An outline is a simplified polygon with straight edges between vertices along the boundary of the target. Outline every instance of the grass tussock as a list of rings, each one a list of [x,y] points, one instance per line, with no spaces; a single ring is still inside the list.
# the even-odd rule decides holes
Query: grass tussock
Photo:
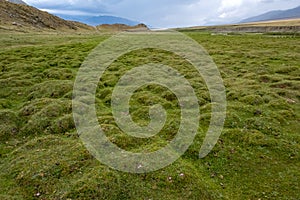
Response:
[[[176,96],[169,90],[158,85],[148,85],[136,91],[130,101],[130,114],[136,123],[144,126],[149,123],[149,107],[158,103],[164,106],[167,113],[167,121],[160,133],[153,137],[145,139],[138,139],[124,134],[117,126],[112,115],[110,102],[113,89],[120,77],[135,66],[146,64],[150,61],[170,66],[182,73],[194,88],[199,101],[201,117],[199,130],[193,144],[183,156],[173,164],[164,169],[146,174],[129,174],[116,171],[102,164],[90,155],[76,134],[72,113],[72,90],[75,77],[81,64],[95,46],[109,36],[100,35],[12,34],[0,33],[0,180],[0,199],[299,199],[300,138],[298,133],[300,112],[299,72],[300,43],[297,37],[290,35],[283,37],[272,37],[265,35],[238,34],[234,35],[212,35],[201,32],[186,32],[207,50],[219,68],[226,87],[228,109],[223,133],[213,151],[205,159],[198,159],[198,154],[210,121],[211,106],[209,93],[203,80],[192,66],[183,59],[172,53],[154,49],[145,49],[129,53],[120,57],[107,69],[98,85],[96,97],[96,107],[99,123],[109,139],[123,149],[133,152],[150,152],[162,148],[175,137],[180,124],[180,107]]]

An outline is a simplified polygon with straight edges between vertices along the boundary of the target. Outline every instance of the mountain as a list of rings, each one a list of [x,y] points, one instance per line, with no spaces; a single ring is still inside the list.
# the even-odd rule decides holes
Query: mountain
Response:
[[[105,16],[107,15],[99,16],[74,16],[68,15],[58,14],[56,15],[64,19],[69,20],[78,21],[92,26],[96,26],[104,24],[124,24],[130,26],[135,26],[142,23],[135,21],[134,21],[124,18],[113,16]]]
[[[20,0],[5,0],[12,3],[19,4],[27,5],[24,1]]]
[[[123,24],[104,24],[96,26],[97,30],[102,31],[119,32],[119,31],[136,32],[143,32],[151,30],[144,24],[140,24],[133,26],[131,26]]]
[[[300,6],[297,7],[292,9],[286,10],[280,10],[268,12],[264,14],[257,16],[242,20],[240,23],[256,22],[263,21],[267,21],[276,20],[285,19],[300,18]]]
[[[58,17],[45,12],[33,7],[27,5],[21,4],[12,3],[5,0],[0,0],[0,29],[14,30],[18,30],[22,31],[27,30],[49,30],[72,31],[88,31],[95,30],[95,28],[78,22],[68,21],[62,19]]]

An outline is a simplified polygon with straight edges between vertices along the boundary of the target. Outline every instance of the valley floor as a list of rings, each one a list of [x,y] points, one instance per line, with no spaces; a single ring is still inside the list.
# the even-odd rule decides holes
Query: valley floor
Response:
[[[197,157],[210,120],[210,98],[205,84],[200,76],[180,57],[160,50],[146,49],[130,53],[117,59],[105,73],[97,91],[97,109],[98,121],[107,132],[108,138],[120,147],[134,152],[142,150],[151,151],[158,149],[167,144],[175,135],[180,121],[178,103],[172,94],[158,87],[146,87],[136,92],[131,102],[133,119],[141,124],[147,124],[149,105],[159,102],[166,106],[169,116],[166,128],[158,136],[151,139],[136,139],[123,135],[116,125],[110,109],[110,100],[112,91],[120,76],[134,64],[143,64],[150,60],[171,66],[186,74],[195,90],[200,104],[201,126],[193,144],[183,156],[173,164],[164,169],[146,174],[130,174],[116,171],[102,164],[90,155],[76,133],[72,113],[72,90],[77,71],[85,59],[94,48],[110,35],[99,34],[65,35],[60,34],[0,33],[0,199],[188,199],[287,199],[300,199],[300,134],[300,36],[288,35],[277,38],[267,34],[217,35],[197,32],[184,32],[205,48],[218,66],[225,83],[228,107],[224,130],[217,144],[211,153],[203,159]]]

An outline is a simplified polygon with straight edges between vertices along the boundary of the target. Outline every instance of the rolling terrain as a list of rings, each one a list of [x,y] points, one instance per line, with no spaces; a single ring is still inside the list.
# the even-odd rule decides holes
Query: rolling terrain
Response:
[[[136,92],[130,101],[132,118],[138,123],[147,124],[149,106],[158,103],[165,107],[168,115],[165,129],[155,137],[148,139],[138,139],[124,135],[115,124],[110,105],[111,93],[119,78],[133,66],[140,65],[150,62],[166,64],[180,71],[191,83],[199,100],[201,117],[199,131],[192,146],[181,158],[171,165],[161,170],[145,174],[131,174],[116,171],[100,163],[88,152],[77,135],[72,117],[72,90],[77,71],[90,52],[110,35],[99,34],[87,35],[69,34],[59,35],[42,33],[13,34],[0,31],[0,133],[0,199],[192,199],[299,199],[300,138],[298,133],[300,114],[299,110],[300,94],[299,37],[287,35],[283,37],[277,38],[266,35],[243,35],[225,36],[193,31],[185,33],[204,47],[212,57],[219,68],[225,83],[227,94],[227,116],[223,132],[213,151],[205,159],[198,159],[198,153],[209,123],[211,105],[208,91],[201,77],[187,62],[175,54],[159,50],[147,49],[132,52],[118,58],[104,74],[96,94],[98,120],[110,140],[120,147],[129,151],[153,151],[166,145],[177,134],[180,112],[176,98],[171,92],[155,85],[145,86]]]
[[[145,125],[149,123],[149,108],[156,104],[162,105],[166,109],[167,121],[161,132],[150,138],[145,139],[135,138],[124,134],[116,124],[111,108],[111,97],[115,86],[123,75],[134,67],[152,62],[169,66],[181,73],[193,87],[199,103],[201,116],[199,129],[193,143],[184,155],[174,163],[161,170],[145,174],[132,174],[117,171],[108,167],[97,160],[89,153],[79,137],[75,126],[72,112],[73,86],[79,69],[89,54],[102,42],[119,30],[136,31],[150,31],[143,23],[134,27],[123,25],[101,25],[96,28],[76,22],[67,21],[25,5],[19,5],[0,0],[0,172],[0,199],[8,200],[13,199],[110,199],[114,200],[140,199],[209,200],[220,199],[229,200],[252,199],[300,199],[300,136],[298,132],[300,128],[300,56],[299,19],[294,19],[211,27],[192,27],[179,30],[199,43],[210,55],[220,70],[226,88],[227,106],[226,120],[222,134],[213,150],[207,157],[200,160],[198,154],[210,122],[212,105],[209,92],[204,80],[188,61],[174,53],[158,49],[142,49],[130,52],[117,58],[104,73],[98,84],[96,95],[96,109],[98,121],[109,140],[121,148],[133,152],[148,152],[155,151],[165,146],[175,137],[180,125],[181,116],[180,105],[175,95],[169,90],[158,85],[152,84],[139,88],[130,99],[130,115],[137,124]],[[252,32],[265,34],[235,34],[237,32]],[[234,32],[234,34],[212,34],[213,32]],[[280,37],[274,36],[274,32],[280,32]]]

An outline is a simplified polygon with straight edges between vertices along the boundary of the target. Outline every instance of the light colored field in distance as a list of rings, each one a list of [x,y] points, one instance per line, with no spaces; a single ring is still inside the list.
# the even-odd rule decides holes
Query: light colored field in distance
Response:
[[[225,27],[223,28],[235,27],[260,27],[260,26],[264,27],[268,26],[272,27],[285,26],[300,26],[300,18],[296,18],[298,19],[291,19],[279,20],[269,21],[255,22],[239,24],[220,25],[218,26],[202,26],[188,27],[184,29],[188,29],[192,30],[196,29],[200,29],[215,28],[220,28]]]
[[[258,26],[300,26],[300,18],[296,18],[298,19],[290,19],[278,20],[266,21],[258,22],[254,22],[242,24],[240,25],[248,25],[253,26],[251,25]]]

